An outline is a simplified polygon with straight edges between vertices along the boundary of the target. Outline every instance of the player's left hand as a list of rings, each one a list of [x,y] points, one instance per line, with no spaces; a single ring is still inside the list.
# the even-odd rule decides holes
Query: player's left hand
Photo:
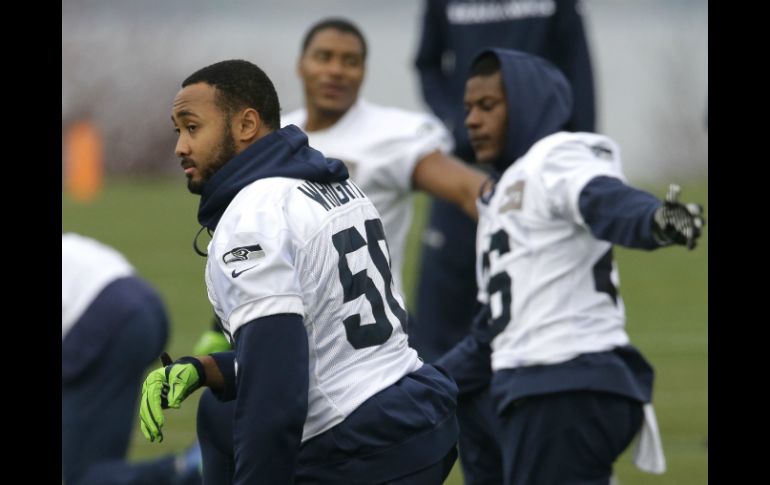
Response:
[[[665,202],[655,212],[653,220],[653,232],[658,240],[664,245],[673,244],[685,245],[690,251],[695,247],[706,222],[702,216],[702,206],[693,203],[685,204],[678,202],[680,187],[671,183]]]

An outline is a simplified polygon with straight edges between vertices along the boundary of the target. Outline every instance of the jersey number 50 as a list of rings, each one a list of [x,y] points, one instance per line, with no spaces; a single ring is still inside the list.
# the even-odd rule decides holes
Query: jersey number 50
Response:
[[[361,325],[361,315],[357,313],[349,316],[343,320],[348,340],[354,348],[358,349],[380,345],[392,335],[393,328],[384,309],[384,299],[365,269],[355,274],[351,272],[346,255],[361,248],[366,245],[372,261],[382,277],[385,288],[385,298],[392,313],[397,317],[403,329],[406,329],[406,312],[399,304],[392,293],[392,277],[388,261],[378,242],[385,239],[384,229],[379,219],[365,220],[366,241],[354,226],[336,233],[331,237],[339,256],[338,269],[344,296],[344,302],[352,301],[364,295],[370,304],[375,322]]]

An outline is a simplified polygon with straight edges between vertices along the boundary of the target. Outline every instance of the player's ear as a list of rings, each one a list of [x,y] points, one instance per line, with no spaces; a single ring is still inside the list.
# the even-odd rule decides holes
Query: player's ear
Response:
[[[240,114],[234,121],[233,132],[237,141],[244,142],[251,142],[259,133],[263,123],[259,114],[254,108],[248,108],[243,110]]]

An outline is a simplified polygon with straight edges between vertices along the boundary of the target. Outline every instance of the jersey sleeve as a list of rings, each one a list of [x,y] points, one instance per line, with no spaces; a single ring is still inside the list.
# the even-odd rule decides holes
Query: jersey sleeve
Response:
[[[545,190],[548,206],[551,212],[585,227],[585,223],[579,207],[579,197],[582,190],[589,181],[599,176],[613,177],[625,182],[625,178],[622,172],[618,146],[606,137],[599,140],[571,140],[561,143],[550,151],[546,157],[541,168],[540,179]]]
[[[304,317],[302,294],[298,276],[295,267],[296,245],[284,214],[280,207],[273,207],[272,210],[246,211],[228,234],[221,238],[209,258],[215,258],[210,282],[219,287],[217,293],[223,295],[220,302],[221,310],[227,318],[231,336],[243,325],[255,319],[277,314],[294,313]]]

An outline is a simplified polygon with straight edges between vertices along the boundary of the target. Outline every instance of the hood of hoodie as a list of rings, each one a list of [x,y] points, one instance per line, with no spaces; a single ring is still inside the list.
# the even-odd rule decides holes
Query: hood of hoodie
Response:
[[[506,95],[508,120],[506,130],[506,140],[501,154],[493,163],[496,170],[502,172],[524,154],[537,142],[544,137],[563,130],[571,115],[573,102],[571,89],[568,81],[558,68],[542,58],[522,52],[508,49],[492,48],[480,52],[476,58],[488,52],[494,53],[500,62],[502,80]]]
[[[241,189],[257,180],[270,177],[286,177],[325,183],[342,181],[349,177],[347,169],[341,160],[328,158],[308,145],[308,137],[295,125],[289,125],[267,135],[250,145],[243,151],[223,165],[207,182],[202,193],[198,213],[198,222],[210,230],[214,230],[226,208]]]

